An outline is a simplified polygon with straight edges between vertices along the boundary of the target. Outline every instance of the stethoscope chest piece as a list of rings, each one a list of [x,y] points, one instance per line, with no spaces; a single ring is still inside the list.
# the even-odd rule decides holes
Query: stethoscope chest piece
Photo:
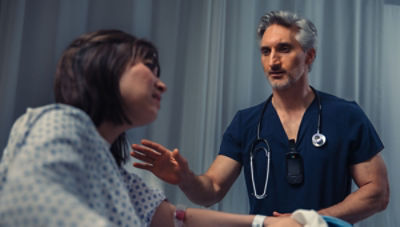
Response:
[[[322,134],[318,132],[316,133],[312,136],[312,144],[316,147],[322,147],[326,142],[326,137]]]

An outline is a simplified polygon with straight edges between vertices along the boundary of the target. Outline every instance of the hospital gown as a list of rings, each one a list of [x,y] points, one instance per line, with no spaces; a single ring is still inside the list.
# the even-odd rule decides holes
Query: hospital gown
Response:
[[[70,106],[59,104],[53,104],[46,106],[28,110],[14,125],[0,165],[0,226],[148,226],[156,209],[165,198],[161,191],[149,188],[142,179],[118,166],[109,150],[110,144],[100,136],[90,118],[82,111]]]

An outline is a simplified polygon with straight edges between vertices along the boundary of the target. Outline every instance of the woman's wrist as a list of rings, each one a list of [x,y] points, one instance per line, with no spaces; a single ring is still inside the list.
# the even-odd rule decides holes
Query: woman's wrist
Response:
[[[266,216],[262,215],[255,215],[253,219],[251,227],[262,227],[264,226],[264,222],[266,218]]]
[[[179,204],[176,207],[176,209],[173,215],[174,217],[174,221],[175,227],[182,227],[184,226],[184,222],[186,213],[186,206]]]

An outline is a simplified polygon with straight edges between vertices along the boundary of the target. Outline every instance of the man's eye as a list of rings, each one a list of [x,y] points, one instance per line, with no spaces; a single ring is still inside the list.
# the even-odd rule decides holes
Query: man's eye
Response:
[[[280,52],[287,53],[291,51],[291,50],[290,46],[288,46],[284,45],[286,46],[281,46],[279,49]]]
[[[265,48],[261,49],[261,51],[262,55],[266,56],[270,54],[270,49]]]

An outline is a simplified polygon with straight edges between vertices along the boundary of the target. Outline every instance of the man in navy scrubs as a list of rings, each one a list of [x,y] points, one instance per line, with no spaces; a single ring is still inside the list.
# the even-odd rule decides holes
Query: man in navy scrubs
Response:
[[[209,206],[221,200],[238,177],[243,166],[247,186],[250,205],[250,213],[279,216],[288,214],[299,208],[312,209],[317,210],[320,214],[339,218],[354,223],[386,208],[389,196],[388,180],[385,165],[380,154],[383,145],[370,121],[357,104],[313,89],[309,84],[308,75],[316,55],[316,44],[317,32],[315,26],[309,21],[289,12],[278,11],[268,13],[262,17],[258,29],[260,41],[261,60],[265,74],[272,88],[272,94],[268,100],[260,104],[238,112],[224,134],[219,154],[207,172],[199,176],[191,171],[185,159],[179,155],[178,150],[172,152],[160,145],[150,141],[142,141],[142,145],[133,145],[134,149],[144,154],[135,153],[131,155],[146,163],[134,163],[135,167],[148,170],[169,183],[177,184],[190,200],[200,205]],[[359,188],[355,192],[351,192],[351,182],[352,178]],[[321,133],[318,138],[312,138],[317,132]],[[263,141],[254,143],[258,136]],[[266,156],[267,150],[270,157],[269,162]],[[251,164],[250,155],[254,156]],[[154,151],[161,153],[157,155]]]

